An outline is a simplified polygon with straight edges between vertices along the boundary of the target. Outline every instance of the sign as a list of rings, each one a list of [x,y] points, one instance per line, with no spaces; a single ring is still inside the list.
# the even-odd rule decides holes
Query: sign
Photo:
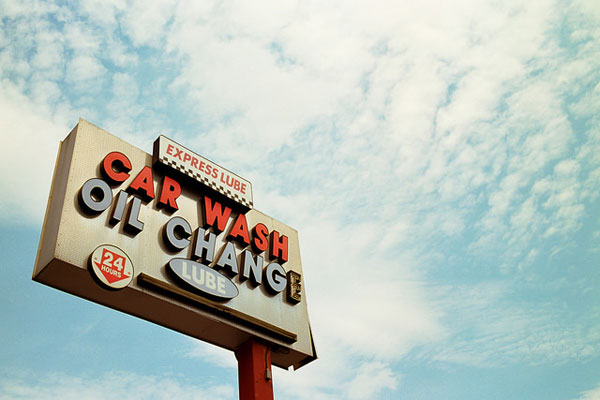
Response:
[[[254,208],[250,182],[163,136],[156,140],[152,156],[83,120],[78,124],[61,144],[57,161],[33,276],[34,280],[234,351],[249,339],[256,339],[271,344],[273,365],[298,368],[316,358],[308,316],[297,231]]]
[[[207,266],[190,260],[179,258],[173,258],[167,265],[169,270],[171,271],[184,282],[205,295],[212,296],[221,299],[230,299],[236,297],[239,293],[239,291],[234,283],[226,277]]]
[[[153,160],[155,164],[161,164],[177,170],[195,180],[225,196],[238,204],[245,209],[253,208],[252,186],[250,182],[201,156],[191,151],[179,144],[161,135],[156,141],[154,145],[154,155]]]
[[[116,289],[121,289],[127,286],[131,281],[133,277],[133,266],[127,254],[115,246],[109,245],[101,245],[95,249],[91,256],[90,266],[99,282],[109,288]]]

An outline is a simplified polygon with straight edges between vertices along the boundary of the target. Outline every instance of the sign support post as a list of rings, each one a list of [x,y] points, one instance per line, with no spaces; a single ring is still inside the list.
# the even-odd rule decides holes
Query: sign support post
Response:
[[[238,364],[239,400],[274,400],[273,393],[271,361],[271,351],[268,345],[264,344],[253,339],[250,339],[241,345],[235,352]]]

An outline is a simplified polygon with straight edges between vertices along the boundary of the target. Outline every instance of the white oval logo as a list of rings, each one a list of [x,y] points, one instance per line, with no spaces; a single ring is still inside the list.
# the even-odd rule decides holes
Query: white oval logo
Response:
[[[167,265],[173,273],[190,286],[206,294],[223,299],[230,299],[236,297],[239,292],[235,284],[225,276],[209,267],[197,262],[181,258],[173,258]]]
[[[127,254],[115,246],[107,244],[103,244],[96,248],[92,254],[90,260],[92,269],[95,275],[101,283],[110,288],[117,289],[121,289],[127,286],[132,281],[134,272],[132,263]]]

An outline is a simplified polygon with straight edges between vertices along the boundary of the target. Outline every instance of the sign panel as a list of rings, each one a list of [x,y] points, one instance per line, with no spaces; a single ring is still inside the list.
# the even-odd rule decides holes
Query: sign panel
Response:
[[[154,144],[154,164],[159,163],[179,171],[189,177],[214,190],[240,205],[244,209],[248,209],[253,207],[253,200],[251,183],[237,175],[201,156],[191,151],[179,144],[161,135]]]
[[[81,119],[68,137],[61,143],[33,276],[34,280],[161,325],[233,351],[252,337],[272,344],[272,363],[283,368],[298,368],[316,358],[308,316],[297,231],[253,208],[251,186],[249,182],[162,136],[155,143],[153,156],[144,152]],[[229,187],[224,192],[200,174],[215,176]],[[198,169],[189,174],[180,168],[182,164]]]

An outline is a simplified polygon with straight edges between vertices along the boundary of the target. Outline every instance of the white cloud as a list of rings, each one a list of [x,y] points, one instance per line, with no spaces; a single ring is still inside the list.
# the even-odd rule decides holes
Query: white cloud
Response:
[[[344,396],[346,387],[356,373],[356,363],[350,362],[342,347],[338,343],[330,342],[328,338],[321,337],[314,331],[319,359],[307,365],[296,371],[285,371],[278,368],[273,368],[273,381],[276,398],[297,399],[338,399]]]
[[[385,389],[395,390],[398,382],[398,378],[394,372],[387,365],[377,362],[370,362],[362,365],[354,379],[350,383],[348,390],[348,399],[370,399],[374,398],[376,394]]]
[[[83,56],[77,56],[69,61],[67,71],[67,80],[83,88],[89,88],[93,86],[97,86],[103,75],[107,72],[100,60],[94,57],[85,55]]]
[[[110,48],[110,52],[108,56],[116,66],[121,68],[132,67],[136,66],[138,64],[139,60],[137,53],[133,52],[129,49],[120,41],[113,39],[111,39],[108,43],[107,47]]]
[[[577,398],[577,400],[600,400],[600,386],[597,387],[597,388],[587,391],[581,393],[580,397]]]
[[[98,52],[101,46],[103,40],[101,35],[94,25],[77,21],[74,16],[69,15],[63,30],[64,34],[64,39],[70,49],[72,49],[74,57],[85,56],[95,56]]]
[[[43,107],[47,105],[52,108],[56,106],[58,102],[62,100],[63,93],[60,87],[57,83],[50,80],[40,79],[38,80],[34,78],[31,82],[31,97],[35,102]]]
[[[3,15],[9,18],[19,17],[24,15],[41,16],[51,12],[55,12],[59,8],[54,4],[38,0],[26,0],[22,1],[2,1],[3,11]]]
[[[261,5],[182,2],[149,7],[146,2],[89,2],[74,11],[30,1],[26,8],[9,2],[6,17],[30,18],[9,32],[21,41],[0,51],[4,83],[0,92],[0,107],[7,113],[0,126],[16,150],[0,160],[4,172],[20,165],[26,150],[37,162],[1,180],[3,215],[40,222],[53,159],[58,142],[71,129],[74,109],[60,85],[64,69],[67,83],[75,83],[83,117],[107,115],[102,127],[137,144],[151,141],[140,125],[170,126],[151,112],[141,98],[156,96],[149,103],[165,110],[174,105],[196,130],[189,133],[172,128],[186,143],[254,181],[256,205],[300,230],[312,323],[321,360],[291,374],[281,372],[287,396],[302,388],[306,396],[343,396],[335,386],[354,385],[358,394],[377,396],[363,380],[366,373],[377,375],[382,386],[393,388],[398,382],[388,366],[420,346],[449,347],[430,358],[484,365],[502,349],[501,356],[555,361],[584,356],[593,337],[559,325],[564,314],[534,317],[545,305],[495,303],[508,294],[493,286],[440,288],[428,274],[455,257],[485,256],[489,270],[526,275],[535,261],[566,247],[583,222],[600,183],[600,139],[597,128],[599,106],[598,7],[582,1],[561,9],[548,1],[469,2],[427,2],[390,5],[384,2],[293,3],[279,2]],[[171,71],[148,92],[147,71],[156,66],[154,57],[171,61]],[[574,28],[568,38],[582,44],[569,55],[555,32],[562,23]],[[223,366],[220,350],[201,345],[190,353]],[[476,334],[471,338],[445,317],[457,313]],[[54,11],[65,24],[64,31],[40,17]],[[576,132],[572,116],[589,123],[584,132]],[[98,101],[98,86],[111,92]],[[151,56],[135,50],[143,45],[151,48]],[[87,23],[76,22],[78,11],[88,18]],[[465,306],[448,300],[455,296],[465,300]],[[516,326],[524,335],[507,335]],[[550,240],[560,243],[548,251]],[[121,69],[113,72],[109,60]]]
[[[395,361],[417,346],[432,346],[454,340],[459,343],[452,355],[441,351],[437,358],[476,359],[480,366],[494,358],[496,345],[505,348],[502,357],[544,361],[582,357],[593,338],[584,334],[569,340],[556,322],[564,316],[555,314],[543,321],[543,332],[535,329],[537,305],[487,303],[468,318],[468,327],[476,326],[476,337],[461,338],[456,328],[437,312],[452,314],[464,311],[459,305],[435,309],[431,298],[437,287],[428,286],[422,277],[410,275],[421,268],[426,271],[436,256],[443,262],[452,255],[436,249],[435,237],[456,238],[475,223],[473,252],[502,254],[488,268],[497,268],[504,262],[502,272],[523,270],[548,253],[536,247],[545,235],[566,238],[578,229],[584,215],[583,196],[573,159],[574,133],[564,108],[564,99],[575,81],[586,76],[594,60],[586,58],[566,72],[559,67],[572,64],[548,33],[559,13],[545,2],[492,6],[468,4],[466,15],[459,10],[413,6],[409,13],[388,11],[379,19],[368,13],[369,22],[355,24],[353,31],[344,21],[362,21],[363,10],[338,7],[335,14],[326,8],[317,14],[303,9],[276,34],[235,20],[222,30],[206,21],[180,19],[169,47],[191,57],[189,66],[184,67],[181,82],[192,83],[192,99],[211,112],[211,118],[227,120],[214,131],[219,134],[219,154],[235,163],[236,156],[259,163],[267,155],[283,151],[276,166],[281,175],[273,174],[269,157],[254,173],[266,189],[256,188],[257,203],[300,230],[306,278],[318,276],[308,287],[311,316],[319,350],[319,337],[329,346],[335,337],[349,354]],[[283,125],[273,125],[270,113],[273,94],[244,80],[248,73],[259,82],[279,75],[295,86],[323,88],[308,91],[307,101],[329,99],[326,113],[300,105],[282,116],[287,121],[299,112],[298,133]],[[260,43],[280,43],[279,55],[289,62],[282,68]],[[489,331],[478,323],[489,311],[504,323]],[[326,123],[312,131],[301,128],[304,118]],[[301,194],[286,192],[289,180],[303,183]],[[534,339],[506,334],[517,325]],[[246,137],[254,138],[253,153],[243,144]],[[484,215],[480,225],[473,221],[480,206]],[[197,43],[182,41],[183,37],[197,37]],[[324,87],[321,78],[336,80]],[[381,11],[376,4],[368,6],[376,13]],[[352,376],[337,378],[347,384]],[[399,22],[407,13],[411,21]],[[304,367],[324,371],[318,365]]]
[[[192,358],[198,358],[205,362],[207,362],[223,368],[230,368],[234,369],[237,368],[237,363],[235,357],[234,352],[203,342],[193,339],[190,340],[191,347],[185,356]]]
[[[447,337],[445,341],[421,347],[416,353],[421,357],[432,359],[446,363],[468,365],[480,368],[518,364],[539,365],[548,364],[559,365],[568,362],[581,362],[598,356],[599,350],[596,345],[600,338],[597,311],[590,312],[567,326],[562,326],[560,321],[568,319],[574,311],[565,307],[559,307],[550,303],[540,303],[534,300],[514,302],[515,293],[508,282],[480,282],[474,285],[445,286],[436,288],[439,298],[438,308],[445,314],[442,320],[447,328]],[[565,287],[565,282],[545,282],[545,287],[551,290],[557,290]]]
[[[109,31],[116,28],[118,23],[117,20],[117,14],[124,11],[127,2],[123,0],[85,0],[78,3],[81,13],[89,18],[94,23],[99,25]]]
[[[43,32],[38,35],[37,39],[36,54],[32,57],[31,65],[36,71],[38,73],[50,79],[61,79],[64,75],[65,56],[64,52],[64,48],[61,37],[55,32]]]
[[[128,3],[127,11],[121,19],[122,28],[126,34],[130,37],[135,46],[140,46],[161,47],[166,27],[168,22],[171,17],[174,6],[172,2],[167,0],[153,1],[150,7],[146,1],[140,0],[135,0]]]
[[[0,182],[0,189],[4,195],[0,201],[2,223],[41,223],[50,186],[55,161],[59,143],[66,135],[64,129],[65,121],[59,114],[53,118],[48,116],[48,110],[37,105],[21,94],[18,89],[10,83],[5,81],[0,87],[0,107],[3,111],[3,117],[0,121],[0,131],[4,140],[7,144],[7,150],[0,160],[0,168],[3,172],[3,176]]]
[[[92,376],[77,376],[54,373],[50,373],[43,375],[29,373],[11,374],[4,375],[0,380],[0,398],[9,400],[30,399],[48,400],[53,399],[75,400],[84,399],[88,400],[113,398],[128,399],[232,399],[236,398],[234,387],[226,385],[213,384],[209,382],[202,385],[192,384],[170,377],[164,377],[146,376],[124,371],[102,373]]]
[[[138,104],[139,89],[137,83],[128,73],[117,73],[112,74],[112,97],[107,105],[107,109],[111,116],[111,120],[109,124],[106,128],[112,131],[126,134],[135,130],[135,122],[138,116],[144,112],[144,108]]]

